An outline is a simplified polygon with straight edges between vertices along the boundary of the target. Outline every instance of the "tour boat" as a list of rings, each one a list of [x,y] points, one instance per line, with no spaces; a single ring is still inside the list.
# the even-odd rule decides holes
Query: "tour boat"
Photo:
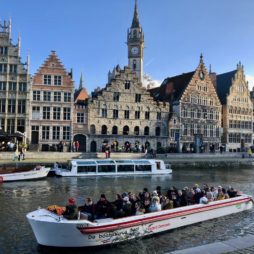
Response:
[[[251,196],[243,194],[234,198],[211,202],[207,204],[199,204],[155,212],[115,219],[110,218],[97,220],[92,222],[87,220],[68,220],[63,217],[56,214],[45,209],[41,209],[31,212],[26,215],[38,243],[43,246],[62,247],[88,247],[112,244],[146,236],[184,226],[240,212],[253,208],[253,201]]]
[[[51,169],[43,166],[36,166],[34,169],[26,171],[22,171],[9,173],[0,174],[0,182],[19,181],[25,180],[38,179],[43,178],[47,176],[50,170]]]
[[[149,159],[104,159],[74,159],[69,161],[67,168],[63,168],[57,163],[55,163],[53,170],[57,176],[93,176],[100,175],[104,176],[111,175],[149,175],[164,174],[168,174],[172,173],[172,169],[171,169],[169,164],[165,164],[163,160]]]

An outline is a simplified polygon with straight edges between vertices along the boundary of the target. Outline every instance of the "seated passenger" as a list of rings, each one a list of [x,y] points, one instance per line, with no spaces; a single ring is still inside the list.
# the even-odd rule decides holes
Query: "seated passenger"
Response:
[[[129,202],[129,197],[127,196],[126,195],[123,199],[123,208],[124,216],[131,216],[132,214],[132,208],[131,210],[132,206],[130,200]]]
[[[151,212],[161,211],[161,207],[160,200],[158,196],[153,196],[155,197],[152,197],[151,203],[149,209],[150,213]]]
[[[100,219],[107,218],[108,215],[108,211],[110,207],[110,203],[109,202],[106,198],[105,194],[101,194],[100,200],[97,202],[96,207],[95,214],[96,212],[96,219]]]
[[[236,197],[237,196],[237,192],[236,189],[235,191],[233,187],[229,186],[229,188],[227,192],[230,198]]]
[[[94,220],[95,212],[95,206],[91,198],[89,197],[88,197],[85,202],[84,206],[81,206],[79,209],[81,213],[81,219],[83,219]]]
[[[143,206],[145,210],[145,213],[148,213],[149,212],[150,204],[151,204],[150,199],[145,199],[143,203]]]
[[[143,208],[141,203],[140,202],[136,202],[135,205],[135,215],[141,215],[145,213],[145,209]]]
[[[66,206],[66,208],[63,214],[63,216],[67,219],[71,220],[75,220],[78,219],[78,208],[76,204],[76,202],[74,198],[69,198],[68,203]]]
[[[217,200],[224,200],[225,199],[225,195],[222,190],[222,186],[221,188],[219,185],[218,190]]]
[[[172,209],[173,207],[173,201],[168,198],[169,197],[163,196],[162,196],[161,200],[162,200],[161,204],[162,210]]]
[[[204,191],[202,191],[201,194],[201,196],[199,200],[199,204],[208,204],[208,200]]]

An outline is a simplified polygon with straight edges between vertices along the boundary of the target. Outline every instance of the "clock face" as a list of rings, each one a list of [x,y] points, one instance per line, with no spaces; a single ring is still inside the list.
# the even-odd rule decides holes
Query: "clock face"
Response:
[[[132,54],[136,55],[137,53],[138,55],[139,49],[138,47],[137,47],[132,47],[131,50]]]

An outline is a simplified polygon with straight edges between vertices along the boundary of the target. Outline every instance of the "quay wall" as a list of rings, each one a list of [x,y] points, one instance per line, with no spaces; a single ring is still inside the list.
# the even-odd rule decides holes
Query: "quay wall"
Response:
[[[254,167],[254,158],[249,158],[247,154],[239,153],[218,153],[188,154],[184,154],[181,153],[177,154],[157,154],[155,158],[162,159],[167,163],[171,164],[172,169],[190,169],[223,168],[227,169],[234,168],[250,168]],[[27,152],[24,161],[13,160],[14,156],[14,153],[5,152],[0,154],[0,168],[11,167],[19,168],[29,164],[31,165],[42,164],[52,166],[54,162],[59,162],[64,163],[71,159],[85,159],[98,158],[102,159],[106,157],[104,153],[78,153],[50,152]],[[111,153],[111,158],[118,159],[133,159],[146,158],[147,156],[141,153]]]

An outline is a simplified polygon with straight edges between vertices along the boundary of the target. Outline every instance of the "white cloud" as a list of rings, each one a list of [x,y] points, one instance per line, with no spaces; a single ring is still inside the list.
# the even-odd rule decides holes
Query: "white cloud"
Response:
[[[254,85],[254,76],[246,74],[246,79],[249,83],[249,90],[251,91],[253,89]]]
[[[159,80],[153,80],[149,75],[145,74],[143,78],[143,86],[147,88],[152,88],[160,86],[162,82]]]

